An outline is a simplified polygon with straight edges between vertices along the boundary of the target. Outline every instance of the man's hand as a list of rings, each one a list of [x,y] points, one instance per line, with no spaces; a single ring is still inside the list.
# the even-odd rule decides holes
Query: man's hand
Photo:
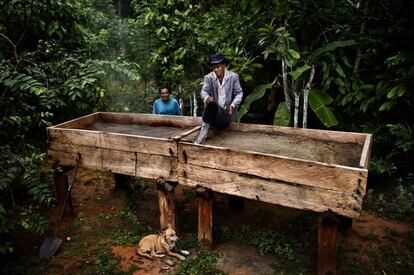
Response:
[[[234,110],[235,112],[235,107],[232,103],[229,108],[229,113],[230,115],[233,114]]]
[[[214,101],[214,98],[211,96],[207,96],[204,101],[205,101],[206,106],[208,103],[209,105],[209,103]]]

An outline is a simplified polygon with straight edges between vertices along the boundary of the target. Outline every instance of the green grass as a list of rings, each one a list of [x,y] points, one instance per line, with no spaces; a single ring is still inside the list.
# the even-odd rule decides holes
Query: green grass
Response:
[[[176,273],[179,275],[216,275],[226,274],[216,268],[219,261],[223,255],[215,252],[204,251],[198,254],[196,258],[192,259],[187,259],[182,263],[178,272]]]
[[[338,260],[340,269],[343,274],[359,274],[363,275],[370,274],[411,274],[414,269],[414,233],[412,232],[399,233],[395,231],[390,231],[384,239],[377,238],[370,240],[369,244],[359,247],[352,245],[345,245],[340,247],[339,250]]]

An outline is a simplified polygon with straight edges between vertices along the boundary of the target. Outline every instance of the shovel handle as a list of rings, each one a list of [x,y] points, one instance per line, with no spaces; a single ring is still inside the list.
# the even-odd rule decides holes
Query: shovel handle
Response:
[[[78,168],[79,163],[80,161],[81,155],[78,153],[76,157],[76,161],[73,174],[69,185],[65,196],[64,202],[61,209],[59,219],[59,221],[55,229],[55,236],[57,236],[57,234],[61,225],[63,218],[64,211],[66,207],[70,194],[73,184],[74,184]]]

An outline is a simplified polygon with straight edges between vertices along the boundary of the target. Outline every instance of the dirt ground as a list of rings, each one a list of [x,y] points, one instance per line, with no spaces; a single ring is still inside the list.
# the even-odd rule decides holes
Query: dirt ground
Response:
[[[159,231],[158,202],[154,183],[150,181],[137,184],[134,193],[129,194],[115,188],[112,174],[80,169],[78,177],[72,191],[75,214],[71,215],[67,210],[59,235],[65,240],[57,254],[49,259],[38,259],[37,254],[42,238],[24,238],[19,247],[25,254],[20,260],[30,264],[31,271],[26,265],[24,273],[16,269],[16,274],[107,274],[123,272],[130,274],[176,274],[180,267],[180,260],[168,257],[151,261],[135,254],[136,246],[142,236]],[[273,228],[282,229],[296,242],[297,255],[301,254],[308,265],[307,274],[315,274],[316,248],[316,225],[317,215],[254,201],[245,201],[244,211],[236,211],[229,209],[227,196],[216,194],[214,205],[214,230],[215,246],[213,251],[222,255],[216,267],[226,274],[299,274],[294,271],[290,273],[275,268],[284,264],[278,257],[285,254],[273,255],[261,255],[259,248],[267,244],[246,240]],[[410,225],[377,217],[369,213],[363,212],[360,218],[354,221],[352,228],[338,237],[339,254],[350,261],[338,262],[343,265],[354,264],[354,258],[366,250],[366,255],[361,257],[363,261],[372,262],[368,250],[381,249],[382,242],[388,239],[391,231],[393,237],[392,241],[398,247],[403,240],[403,234],[414,231]],[[194,259],[200,254],[195,241],[197,230],[197,202],[190,190],[177,187],[176,202],[178,233],[182,240],[183,247],[191,251],[189,259]],[[46,212],[52,219],[57,220],[59,209],[56,207]],[[302,263],[293,259],[294,266]],[[132,215],[127,209],[132,209],[131,204],[134,210]],[[356,250],[348,249],[355,246]]]

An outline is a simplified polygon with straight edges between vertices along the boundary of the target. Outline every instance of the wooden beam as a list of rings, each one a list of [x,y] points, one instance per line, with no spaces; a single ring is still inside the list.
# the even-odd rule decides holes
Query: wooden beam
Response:
[[[157,189],[159,201],[160,217],[160,226],[161,230],[165,230],[171,224],[172,229],[177,232],[176,222],[175,207],[174,201],[175,199],[175,195],[174,188],[179,183],[169,182],[162,178],[157,179]]]
[[[134,113],[124,113],[108,112],[104,112],[100,114],[103,121],[125,124],[140,124],[154,126],[169,126],[183,128],[193,127],[201,125],[201,117],[183,116],[161,115],[150,114]]]
[[[176,142],[168,139],[135,135],[118,133],[111,133],[100,131],[77,129],[68,129],[50,128],[48,131],[48,140],[49,144],[58,143],[74,145],[87,146],[97,148],[101,148],[117,150],[128,151],[158,155],[170,156],[170,149],[173,150],[173,154],[176,155]]]
[[[361,168],[368,169],[368,165],[369,163],[371,150],[372,142],[372,136],[371,134],[367,134],[363,148],[359,165]]]
[[[336,213],[347,217],[358,218],[362,205],[362,193],[356,192],[351,194],[332,190],[309,186],[299,185],[281,181],[271,180],[241,173],[234,173],[217,169],[213,169],[191,165],[180,164],[178,170],[178,177],[180,184],[195,187],[200,186],[210,189],[215,192],[234,195],[246,198],[294,208],[321,212],[331,210]]]
[[[231,123],[228,129],[237,131],[246,132],[252,132],[265,133],[277,135],[292,135],[304,138],[338,142],[339,143],[357,143],[363,145],[365,141],[366,134],[351,132],[331,131],[325,130],[321,130],[305,128],[299,128],[285,127],[269,125],[252,124],[242,123]]]
[[[199,186],[196,190],[198,198],[198,240],[199,244],[202,249],[212,249],[213,245],[213,237],[212,233],[213,229],[213,193],[209,190]]]
[[[156,179],[161,176],[169,180],[173,181],[177,180],[176,172],[177,164],[177,159],[174,157],[116,150],[107,149],[76,145],[57,143],[55,142],[50,144],[48,151],[48,155],[56,162],[60,165],[74,165],[74,158],[79,152],[82,156],[79,166],[86,168],[103,171],[107,171],[122,174],[147,178]]]
[[[352,193],[360,186],[361,190],[364,194],[368,171],[363,169],[303,160],[286,157],[254,152],[248,152],[241,150],[204,145],[196,145],[179,142],[178,147],[178,160],[180,164],[183,163],[238,173],[248,174],[266,179],[286,181],[299,185],[304,185],[339,191],[348,193]]]
[[[339,221],[335,215],[331,212],[326,212],[321,215],[318,224],[318,244],[317,275],[337,275],[337,249],[336,244],[338,228]]]
[[[99,120],[101,112],[97,112],[95,113],[89,114],[72,120],[49,127],[47,127],[47,130],[52,129],[60,128],[71,129],[81,129],[86,127],[90,125],[94,122],[98,120]]]
[[[55,171],[56,171],[53,176],[54,180],[55,189],[59,208],[62,208],[64,203],[65,197],[69,186],[67,173],[68,167],[55,167]],[[74,210],[71,196],[69,193],[68,203],[71,215],[72,214],[74,214]],[[66,212],[67,208],[67,206],[65,210]]]

